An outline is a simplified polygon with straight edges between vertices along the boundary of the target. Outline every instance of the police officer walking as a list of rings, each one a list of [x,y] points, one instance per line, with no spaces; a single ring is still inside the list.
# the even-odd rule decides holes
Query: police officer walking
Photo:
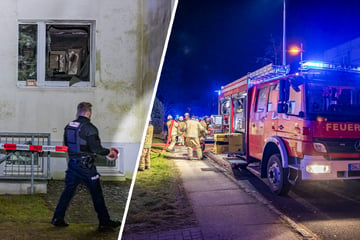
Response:
[[[108,211],[106,207],[100,182],[100,175],[97,171],[94,161],[96,155],[103,155],[109,160],[116,160],[117,156],[117,150],[113,148],[108,149],[102,147],[100,137],[99,139],[98,130],[90,121],[92,111],[91,108],[92,107],[91,103],[82,102],[77,105],[77,119],[71,122],[65,127],[64,138],[64,145],[68,147],[68,166],[65,178],[65,187],[61,195],[52,219],[51,224],[58,227],[65,227],[70,224],[65,220],[65,213],[76,191],[77,187],[81,181],[88,189],[91,195],[93,203],[99,222],[98,231],[104,231],[113,230],[121,225],[121,221],[115,221],[111,220]]]

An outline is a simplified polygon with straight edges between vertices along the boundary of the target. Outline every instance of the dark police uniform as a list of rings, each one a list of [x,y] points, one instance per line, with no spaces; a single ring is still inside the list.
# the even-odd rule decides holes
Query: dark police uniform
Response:
[[[94,161],[95,155],[109,155],[110,150],[101,146],[101,142],[98,134],[98,130],[90,121],[87,117],[80,116],[80,117],[67,125],[64,132],[64,143],[68,148],[69,161],[65,179],[65,187],[59,201],[54,213],[53,219],[64,219],[65,213],[76,191],[77,186],[81,182],[88,188],[92,198],[94,207],[99,221],[99,226],[106,225],[111,222],[109,214],[106,207],[100,183],[100,175],[97,171]]]

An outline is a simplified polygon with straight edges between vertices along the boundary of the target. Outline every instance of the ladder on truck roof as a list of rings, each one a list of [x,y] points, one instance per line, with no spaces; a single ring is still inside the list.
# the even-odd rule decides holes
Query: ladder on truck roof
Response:
[[[246,75],[226,85],[221,87],[221,95],[224,97],[237,93],[244,90],[248,88],[248,85],[252,85],[262,83],[268,81],[270,81],[277,78],[286,76],[289,72],[289,65],[285,66],[279,65],[274,65],[271,63],[259,69],[249,73]]]
[[[255,71],[248,74],[248,84],[250,85],[257,84],[265,82],[270,81],[277,78],[286,76],[289,72],[289,65],[285,66],[281,65],[274,65],[271,63]]]

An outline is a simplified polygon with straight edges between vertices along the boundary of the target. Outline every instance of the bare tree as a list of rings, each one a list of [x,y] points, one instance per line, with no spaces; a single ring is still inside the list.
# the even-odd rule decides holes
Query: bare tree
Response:
[[[269,44],[267,45],[265,49],[265,53],[263,57],[258,57],[256,61],[258,63],[262,63],[262,65],[265,65],[269,63],[272,63],[276,65],[280,64],[280,57],[278,56],[281,56],[281,42],[276,37],[275,39],[271,33],[269,39]]]

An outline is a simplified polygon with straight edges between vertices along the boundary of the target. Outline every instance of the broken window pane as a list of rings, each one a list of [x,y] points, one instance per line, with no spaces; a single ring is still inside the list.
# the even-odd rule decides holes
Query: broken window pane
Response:
[[[90,81],[89,77],[90,67],[90,25],[72,25],[46,24],[46,31],[46,81],[70,81],[70,85],[71,85],[80,81]]]
[[[37,80],[37,24],[19,24],[19,39],[18,46],[19,44],[18,53],[18,80],[23,81],[32,79]]]

